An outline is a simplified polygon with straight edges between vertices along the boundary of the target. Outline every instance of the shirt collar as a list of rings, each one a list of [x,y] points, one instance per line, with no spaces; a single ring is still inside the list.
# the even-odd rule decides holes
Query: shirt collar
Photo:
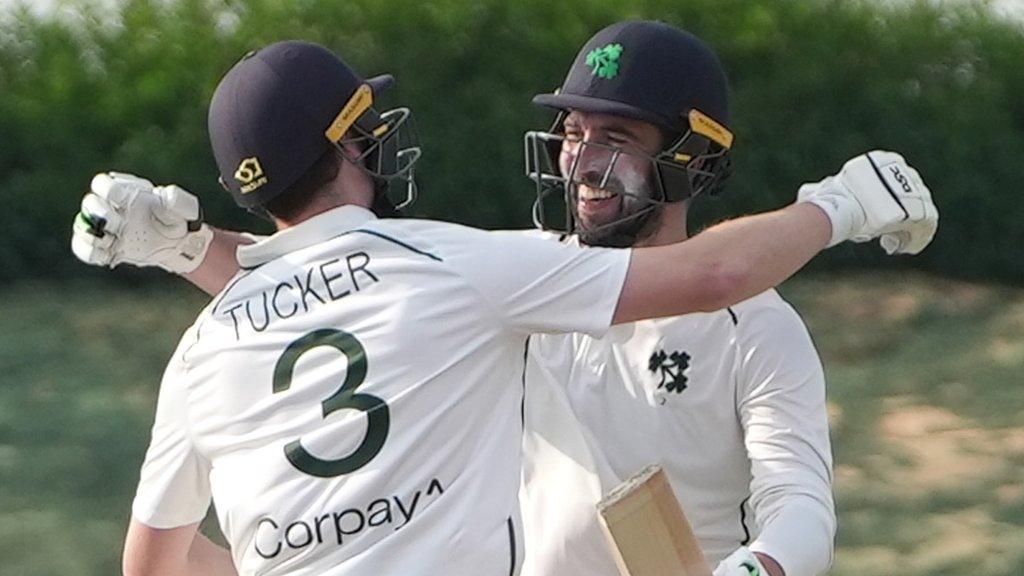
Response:
[[[296,225],[280,231],[256,243],[237,247],[236,255],[238,263],[244,269],[253,268],[291,252],[309,247],[359,227],[364,224],[377,218],[374,213],[363,207],[352,205],[344,205],[327,211],[312,217]]]

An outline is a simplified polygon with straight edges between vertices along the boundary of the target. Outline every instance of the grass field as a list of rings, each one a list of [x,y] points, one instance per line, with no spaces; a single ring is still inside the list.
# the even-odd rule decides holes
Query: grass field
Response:
[[[912,275],[816,277],[792,282],[782,290],[806,318],[826,365],[836,461],[836,488],[840,521],[838,554],[835,575],[958,575],[989,576],[1019,574],[1024,564],[1024,317],[1024,290],[983,286]],[[0,288],[0,543],[1,573],[22,576],[108,575],[118,573],[121,542],[139,465],[148,438],[159,375],[180,333],[206,301],[197,292],[118,288],[95,284],[23,284]]]

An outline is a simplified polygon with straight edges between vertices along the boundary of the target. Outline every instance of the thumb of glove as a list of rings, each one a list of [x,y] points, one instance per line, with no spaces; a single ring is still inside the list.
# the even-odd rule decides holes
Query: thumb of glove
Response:
[[[909,233],[901,231],[882,235],[880,239],[880,244],[885,251],[887,255],[893,255],[902,251],[903,249],[909,241]]]
[[[159,198],[159,202],[153,209],[154,216],[163,224],[170,226],[184,222],[188,224],[189,231],[195,231],[201,223],[201,209],[197,197],[176,185],[159,186],[154,189],[154,194]]]

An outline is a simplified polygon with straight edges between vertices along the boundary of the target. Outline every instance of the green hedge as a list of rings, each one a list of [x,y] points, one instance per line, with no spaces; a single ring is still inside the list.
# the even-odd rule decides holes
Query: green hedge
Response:
[[[656,18],[680,25],[705,38],[721,55],[731,79],[737,144],[734,177],[721,199],[700,201],[697,212],[702,222],[782,204],[792,198],[799,183],[832,174],[848,156],[876,146],[899,150],[925,175],[944,213],[938,238],[921,258],[888,260],[887,265],[928,269],[951,275],[1024,283],[1024,204],[1016,199],[1024,180],[1019,158],[1024,158],[1024,31],[1020,23],[998,19],[982,4],[878,3],[813,0],[636,0],[518,1],[308,0],[302,1],[126,0],[117,11],[89,2],[65,2],[43,17],[18,9],[0,18],[0,186],[6,208],[0,212],[0,279],[87,273],[68,253],[69,225],[93,173],[110,169],[140,173],[160,182],[176,182],[200,194],[213,222],[234,226],[266,226],[242,215],[219,189],[205,131],[206,104],[219,78],[243,52],[279,39],[300,38],[328,44],[366,74],[391,71],[399,81],[387,104],[411,106],[426,150],[420,176],[423,194],[415,213],[489,227],[525,226],[532,188],[522,175],[521,132],[548,124],[549,116],[529,105],[531,95],[558,86],[578,47],[598,28],[624,18]],[[882,260],[876,247],[843,247],[828,252],[819,265],[853,267]]]

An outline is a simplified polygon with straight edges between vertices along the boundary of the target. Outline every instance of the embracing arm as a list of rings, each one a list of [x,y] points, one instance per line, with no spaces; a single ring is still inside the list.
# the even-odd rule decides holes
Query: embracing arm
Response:
[[[666,246],[634,249],[613,323],[625,323],[653,317],[679,315],[693,312],[719,310],[748,298],[778,284],[797,271],[828,244],[831,232],[830,220],[822,210],[812,204],[796,204],[781,210],[733,220],[717,225],[683,242]]]
[[[170,529],[159,529],[148,526],[133,517],[131,521],[126,539],[122,565],[124,576],[237,576],[229,551],[215,544],[198,532],[198,523]]]

